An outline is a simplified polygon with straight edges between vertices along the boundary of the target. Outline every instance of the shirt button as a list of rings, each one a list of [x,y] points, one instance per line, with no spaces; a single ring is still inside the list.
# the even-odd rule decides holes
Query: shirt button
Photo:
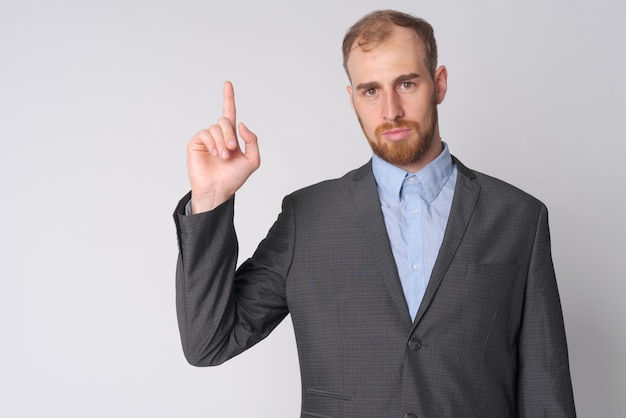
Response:
[[[416,214],[418,213],[418,209],[417,208],[413,208],[411,211],[412,214]]]
[[[408,343],[408,347],[413,351],[419,350],[421,346],[421,342],[419,339],[415,338],[411,338]]]
[[[419,270],[420,266],[417,264],[412,264],[412,270],[416,271]]]
[[[416,415],[412,413],[409,413],[405,415],[404,418],[417,418],[417,416]]]
[[[415,178],[416,177],[412,176],[408,178],[409,182],[413,183],[415,182]]]

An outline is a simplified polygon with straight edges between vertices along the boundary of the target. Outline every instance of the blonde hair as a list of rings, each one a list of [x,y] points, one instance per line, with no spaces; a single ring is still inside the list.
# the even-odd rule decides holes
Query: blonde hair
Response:
[[[437,47],[432,26],[425,20],[408,14],[393,10],[380,10],[369,13],[349,28],[344,37],[342,46],[343,60],[343,64],[344,68],[349,75],[347,68],[347,62],[351,52],[355,45],[365,51],[369,50],[383,42],[391,36],[394,26],[399,26],[413,30],[423,42],[425,47],[425,54],[424,61],[431,75],[434,76],[437,64]]]

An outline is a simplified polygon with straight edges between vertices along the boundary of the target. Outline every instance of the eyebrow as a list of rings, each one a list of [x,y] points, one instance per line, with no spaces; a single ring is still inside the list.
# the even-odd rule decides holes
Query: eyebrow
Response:
[[[420,77],[420,75],[416,73],[412,73],[408,74],[404,74],[397,77],[392,81],[394,85],[398,84],[415,79]],[[356,89],[362,91],[380,87],[380,83],[373,81],[369,82],[361,83],[356,86]]]

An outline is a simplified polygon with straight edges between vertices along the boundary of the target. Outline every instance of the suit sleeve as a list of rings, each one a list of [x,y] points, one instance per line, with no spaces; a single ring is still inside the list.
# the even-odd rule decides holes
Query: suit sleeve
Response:
[[[562,418],[576,417],[570,376],[567,346],[564,325],[551,254],[547,209],[542,206],[538,222],[529,268],[524,306],[523,319],[519,337],[518,382],[518,417],[523,418],[539,417]]]
[[[234,208],[234,197],[211,212],[188,216],[184,215],[185,204],[190,199],[188,194],[179,204],[174,215],[176,225],[179,251],[176,273],[176,301],[178,322],[184,354],[190,364],[198,366],[218,365],[249,348],[264,338],[284,319],[288,312],[285,293],[285,282],[291,260],[291,248],[293,244],[293,229],[288,210],[283,212],[253,256],[236,271],[238,244],[233,222]]]

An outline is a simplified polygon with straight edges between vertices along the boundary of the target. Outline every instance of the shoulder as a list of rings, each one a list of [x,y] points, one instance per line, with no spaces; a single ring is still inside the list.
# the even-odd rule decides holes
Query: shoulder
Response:
[[[546,206],[541,201],[529,193],[505,181],[485,173],[468,168],[456,158],[454,158],[455,163],[459,171],[457,187],[465,187],[478,188],[480,199],[483,203],[501,206],[522,206],[528,208],[539,209]]]
[[[338,178],[326,180],[303,188],[295,191],[286,197],[297,202],[305,202],[313,200],[335,200],[348,195],[350,190],[356,182],[370,180],[374,182],[371,167],[371,161],[356,169],[350,171]]]

